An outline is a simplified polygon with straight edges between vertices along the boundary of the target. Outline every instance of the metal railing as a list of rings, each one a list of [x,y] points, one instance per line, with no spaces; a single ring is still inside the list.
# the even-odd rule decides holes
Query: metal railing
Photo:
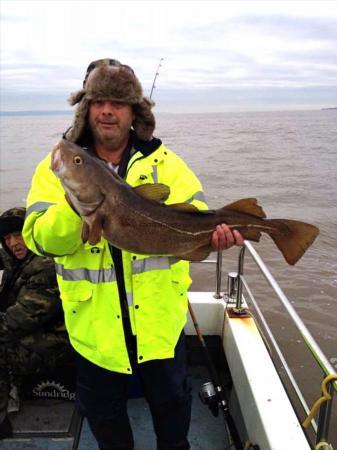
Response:
[[[227,283],[227,295],[229,302],[235,304],[234,309],[239,315],[242,310],[243,296],[243,287],[248,295],[275,350],[286,372],[292,386],[307,416],[310,410],[299,387],[296,382],[279,346],[259,307],[247,282],[244,277],[244,256],[247,249],[265,278],[276,294],[278,298],[287,311],[290,317],[302,336],[306,345],[323,372],[324,376],[335,375],[336,372],[303,322],[255,249],[249,241],[245,241],[244,246],[241,248],[238,260],[238,271],[229,273]],[[311,424],[316,434],[316,443],[323,442],[327,442],[328,437],[332,403],[332,399],[320,405],[318,424],[312,419]],[[219,251],[216,263],[216,291],[214,295],[215,298],[221,298],[221,277],[222,255]],[[337,392],[337,381],[329,383],[328,391],[332,398],[334,391]]]

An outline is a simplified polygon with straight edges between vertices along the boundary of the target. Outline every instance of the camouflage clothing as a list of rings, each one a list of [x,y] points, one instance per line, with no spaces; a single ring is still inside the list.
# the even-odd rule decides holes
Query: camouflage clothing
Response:
[[[3,214],[0,218],[0,237],[3,248],[0,252],[0,269],[4,270],[0,288],[0,424],[6,413],[8,398],[9,386],[12,381],[16,383],[25,375],[38,372],[47,367],[53,367],[73,359],[73,352],[70,346],[65,328],[62,306],[57,285],[54,263],[50,258],[40,257],[29,252],[24,260],[19,260],[12,256],[10,251],[4,243],[3,237],[11,231],[1,232],[3,229],[1,221]]]
[[[44,330],[53,332],[64,331],[62,305],[59,296],[54,265],[51,259],[44,257],[39,257],[29,252],[24,261],[17,261],[9,267],[5,268],[1,285],[0,298],[0,343],[7,342],[11,342],[32,332]],[[58,329],[62,325],[63,330]]]

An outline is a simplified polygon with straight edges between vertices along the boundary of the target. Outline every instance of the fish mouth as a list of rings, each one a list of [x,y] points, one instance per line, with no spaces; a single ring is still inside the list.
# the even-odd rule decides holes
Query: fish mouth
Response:
[[[51,162],[50,169],[56,174],[58,174],[62,168],[63,166],[63,162],[61,154],[61,150],[59,145],[57,145],[52,151],[51,158]]]

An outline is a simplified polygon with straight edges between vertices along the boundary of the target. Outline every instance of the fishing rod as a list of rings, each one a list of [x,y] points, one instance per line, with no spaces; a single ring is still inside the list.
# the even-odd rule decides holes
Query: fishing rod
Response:
[[[230,412],[225,398],[225,394],[220,382],[218,375],[215,368],[201,331],[191,304],[188,300],[188,307],[195,330],[204,352],[205,361],[208,369],[211,381],[203,384],[202,389],[199,395],[203,403],[207,404],[213,415],[217,418],[219,407],[222,411],[236,450],[244,450],[244,447],[242,443],[234,420]]]
[[[155,87],[155,83],[158,75],[159,75],[159,70],[162,65],[163,64],[161,64],[164,59],[165,58],[160,58],[160,60],[155,74],[151,90],[149,98],[151,99],[152,97],[153,91]]]

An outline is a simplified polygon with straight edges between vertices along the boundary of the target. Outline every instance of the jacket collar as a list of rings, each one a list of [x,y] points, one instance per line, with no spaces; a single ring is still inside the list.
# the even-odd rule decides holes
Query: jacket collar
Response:
[[[154,137],[149,141],[142,141],[138,138],[134,132],[133,130],[131,135],[133,148],[137,151],[141,152],[143,156],[148,156],[158,149],[162,143],[163,142],[159,139]]]

